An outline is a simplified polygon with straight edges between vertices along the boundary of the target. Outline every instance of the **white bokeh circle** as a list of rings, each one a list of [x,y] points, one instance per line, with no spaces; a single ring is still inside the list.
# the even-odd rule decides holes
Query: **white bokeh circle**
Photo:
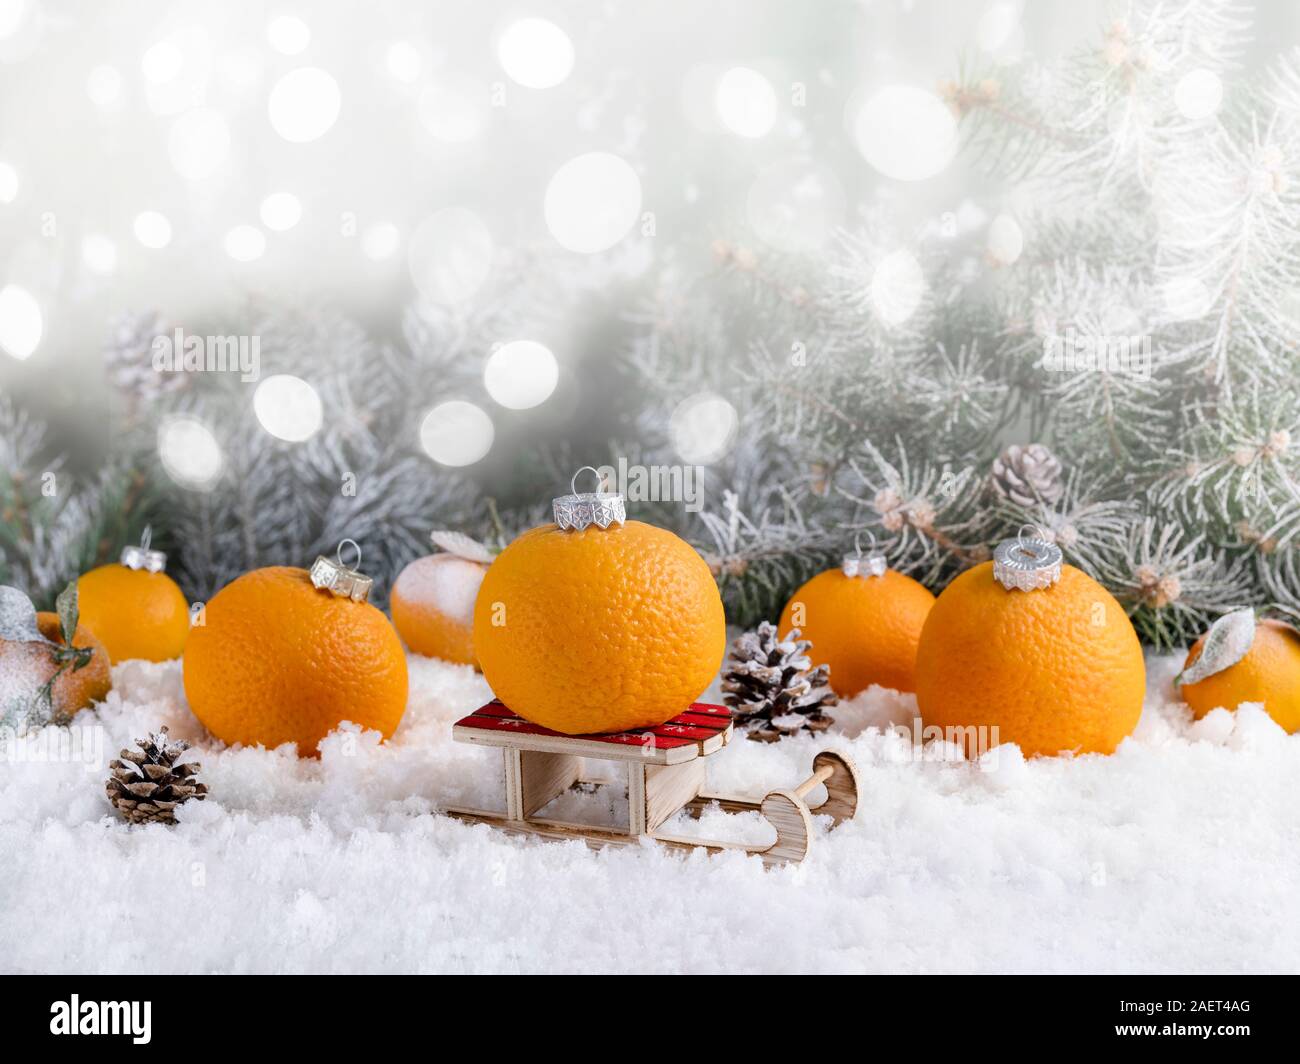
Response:
[[[188,489],[200,491],[210,490],[220,477],[224,463],[221,448],[213,433],[203,422],[192,416],[182,415],[164,419],[160,424],[157,433],[157,445],[160,459],[167,474],[178,484]]]
[[[558,384],[558,364],[553,353],[543,344],[530,340],[516,340],[501,344],[489,357],[484,368],[484,382],[489,395],[504,408],[520,410],[535,407],[551,396]]]
[[[1213,297],[1207,285],[1197,277],[1189,275],[1170,279],[1161,286],[1161,296],[1166,314],[1171,321],[1192,321],[1200,318],[1209,312],[1213,303]]]
[[[10,284],[0,288],[0,348],[15,359],[24,360],[30,357],[38,346],[43,334],[43,316],[38,302],[28,290],[18,285]]]
[[[458,144],[472,141],[482,134],[490,119],[490,100],[487,88],[463,77],[449,77],[427,87],[421,92],[417,106],[420,122],[435,139],[443,143]]]
[[[525,87],[538,89],[552,87],[561,83],[569,76],[574,64],[574,49],[570,38],[559,26],[545,19],[530,17],[515,21],[503,31],[497,42],[497,57],[503,69],[512,80]]]
[[[254,412],[260,424],[271,435],[279,439],[294,442],[306,441],[319,430],[323,422],[323,408],[319,394],[311,384],[295,375],[277,374],[263,379],[256,389],[253,399]]]
[[[471,465],[482,459],[491,448],[495,434],[493,424],[487,413],[475,404],[462,400],[448,400],[433,407],[422,421],[419,431],[421,446],[432,459],[442,465],[460,467]]]
[[[625,160],[611,153],[597,151],[578,156],[563,164],[551,178],[545,193],[544,214],[548,229],[559,243],[568,250],[589,254],[607,250],[624,238],[636,223],[641,207],[642,190],[638,175]]]
[[[280,232],[292,229],[302,218],[302,205],[297,196],[288,192],[277,192],[264,197],[259,209],[259,215],[264,225],[271,230]]]
[[[880,89],[867,99],[858,112],[854,124],[854,135],[860,151],[872,167],[885,176],[901,181],[920,181],[935,176],[947,167],[956,153],[958,142],[956,119],[949,107],[934,93],[910,85],[891,85]]]
[[[746,67],[736,67],[725,72],[719,79],[714,96],[715,108],[724,126],[737,135],[748,138],[759,138],[766,135],[775,125],[777,114],[777,99],[772,84],[762,73]]]
[[[117,263],[117,251],[115,243],[108,237],[102,234],[93,233],[85,235],[81,242],[82,259],[88,269],[97,275],[107,275],[113,273]]]
[[[252,262],[262,257],[266,249],[266,238],[259,228],[251,225],[243,224],[232,228],[226,235],[223,242],[224,249],[230,258],[239,262]]]
[[[169,134],[168,153],[173,167],[180,176],[190,180],[201,180],[213,174],[229,156],[231,137],[229,126],[224,116],[214,108],[205,107],[194,109],[183,114],[174,121]]]
[[[703,392],[688,397],[680,402],[674,410],[669,421],[669,439],[681,460],[689,464],[708,464],[724,457],[734,445],[740,420],[735,408],[727,399],[713,393]]]
[[[1001,214],[994,218],[989,226],[987,237],[987,246],[989,254],[997,264],[1006,266],[1015,263],[1023,252],[1024,242],[1023,230],[1015,218],[1007,214]]]
[[[1175,105],[1180,113],[1189,120],[1198,121],[1206,119],[1217,113],[1223,100],[1224,90],[1222,80],[1214,71],[1207,69],[1198,69],[1189,72],[1182,77],[1176,85],[1174,95]]]
[[[156,250],[166,247],[172,239],[172,227],[170,221],[158,211],[147,210],[139,213],[133,221],[133,232],[139,243],[145,247]]]
[[[273,18],[268,24],[266,33],[268,41],[277,52],[290,56],[300,54],[309,46],[311,38],[310,28],[300,19],[291,15],[283,15]]]
[[[906,322],[919,307],[926,289],[924,274],[916,258],[907,249],[900,249],[883,257],[875,268],[870,284],[869,299],[875,314],[886,325],[897,326]]]
[[[361,250],[366,258],[376,262],[391,258],[400,247],[401,236],[397,226],[390,222],[378,222],[367,226],[361,236]]]
[[[341,92],[337,82],[328,72],[316,67],[301,67],[286,74],[275,83],[268,97],[268,116],[273,129],[285,140],[295,143],[305,143],[320,138],[335,124],[341,109]]]

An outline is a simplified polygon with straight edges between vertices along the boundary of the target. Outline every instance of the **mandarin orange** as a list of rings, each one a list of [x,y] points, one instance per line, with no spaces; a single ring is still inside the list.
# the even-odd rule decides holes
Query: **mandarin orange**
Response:
[[[314,588],[306,570],[290,567],[271,567],[251,571],[231,582],[207,603],[204,623],[193,628],[184,653],[183,674],[185,690],[193,712],[212,734],[225,742],[270,747],[296,742],[300,756],[315,755],[319,741],[346,720],[391,737],[402,717],[408,696],[407,662],[399,638],[386,617],[371,604],[344,599]]]
[[[612,732],[658,725],[685,710],[708,686],[720,666],[726,646],[725,615],[717,587],[706,563],[694,548],[669,531],[636,521],[567,532],[550,523],[521,534],[496,558],[484,578],[475,606],[473,640],[482,671],[497,696],[516,713],[550,729],[571,734]]]

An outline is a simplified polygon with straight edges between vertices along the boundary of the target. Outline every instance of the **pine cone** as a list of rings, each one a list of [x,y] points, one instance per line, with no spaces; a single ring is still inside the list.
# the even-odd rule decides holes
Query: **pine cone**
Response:
[[[1029,506],[1039,503],[1053,504],[1061,498],[1064,488],[1061,478],[1061,464],[1048,448],[1041,444],[1031,444],[1026,446],[1010,445],[993,461],[991,477],[993,488],[999,496],[1021,506]]]
[[[838,698],[828,685],[829,665],[812,666],[806,652],[812,643],[799,639],[800,629],[792,629],[784,640],[780,640],[775,625],[763,621],[755,632],[746,633],[736,640],[723,672],[722,687],[726,704],[738,711],[740,724],[751,739],[769,742],[803,731],[821,732],[834,722],[822,709],[838,704]]]
[[[158,314],[125,312],[116,316],[110,324],[110,334],[102,350],[106,373],[111,385],[135,401],[150,402],[186,386],[187,374],[156,371],[153,362],[153,346],[157,337],[169,334],[170,330]]]
[[[167,730],[164,726],[160,732],[135,741],[142,752],[122,749],[119,760],[110,761],[111,774],[105,785],[109,800],[125,819],[133,823],[160,822],[170,824],[176,823],[174,808],[192,798],[204,800],[208,788],[194,779],[200,765],[193,762],[176,763],[176,758],[190,747],[184,742],[167,743]]]

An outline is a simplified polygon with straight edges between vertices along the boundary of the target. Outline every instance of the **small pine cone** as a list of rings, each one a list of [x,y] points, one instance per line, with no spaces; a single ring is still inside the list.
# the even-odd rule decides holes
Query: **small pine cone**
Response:
[[[130,399],[148,403],[187,385],[186,373],[160,372],[154,369],[154,345],[158,337],[168,335],[169,329],[157,314],[125,312],[116,316],[110,324],[110,334],[102,350],[106,374],[111,384]]]
[[[739,722],[751,739],[770,742],[803,731],[819,732],[829,727],[834,720],[823,710],[837,704],[838,698],[828,685],[829,665],[812,667],[806,652],[812,643],[799,639],[799,629],[792,629],[783,640],[779,638],[776,627],[769,622],[762,622],[755,632],[746,633],[736,640],[723,672],[722,687],[726,704],[738,712]]]
[[[110,801],[120,814],[131,823],[157,822],[175,824],[174,808],[191,799],[204,800],[208,787],[194,779],[200,766],[193,762],[177,763],[176,758],[189,748],[186,742],[167,743],[167,728],[163,727],[160,732],[135,741],[139,751],[122,749],[119,760],[110,761],[111,774],[106,783],[106,792]]]
[[[1001,497],[1021,506],[1029,506],[1039,503],[1055,504],[1065,491],[1061,476],[1062,469],[1059,461],[1045,445],[1031,444],[1026,446],[1012,445],[1006,447],[992,465],[991,481],[994,491]]]

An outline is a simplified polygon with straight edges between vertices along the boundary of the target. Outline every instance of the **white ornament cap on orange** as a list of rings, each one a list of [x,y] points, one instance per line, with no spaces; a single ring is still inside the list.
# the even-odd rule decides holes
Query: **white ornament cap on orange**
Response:
[[[315,588],[329,592],[337,597],[345,597],[357,602],[366,602],[374,580],[358,571],[361,560],[361,549],[354,540],[344,539],[338,546],[335,560],[321,555],[316,558],[310,570],[310,579]],[[350,567],[342,561],[343,548],[350,543],[356,553],[355,567]]]
[[[862,551],[859,531],[854,538],[855,554],[845,555],[842,561],[841,569],[845,576],[852,578],[858,577],[867,578],[883,576],[888,567],[886,557],[875,549],[875,538],[868,532],[871,537],[871,548],[865,556]]]
[[[553,510],[555,523],[561,530],[580,531],[595,525],[601,529],[607,529],[612,525],[623,525],[626,519],[625,498],[621,493],[602,491],[604,480],[594,467],[584,466],[575,473],[571,483],[571,493],[553,499]],[[597,492],[579,493],[576,487],[577,477],[589,470],[597,479]]]
[[[1064,555],[1059,546],[1049,541],[1041,531],[1030,525],[1024,525],[1015,539],[1000,542],[994,551],[993,576],[1005,589],[1028,591],[1039,590],[1051,587],[1060,579]],[[1029,529],[1035,534],[1025,536],[1025,529]]]
[[[164,571],[167,557],[165,552],[151,549],[151,526],[147,525],[142,532],[140,545],[136,546],[125,546],[120,555],[120,564],[129,569],[142,570],[153,573]]]

